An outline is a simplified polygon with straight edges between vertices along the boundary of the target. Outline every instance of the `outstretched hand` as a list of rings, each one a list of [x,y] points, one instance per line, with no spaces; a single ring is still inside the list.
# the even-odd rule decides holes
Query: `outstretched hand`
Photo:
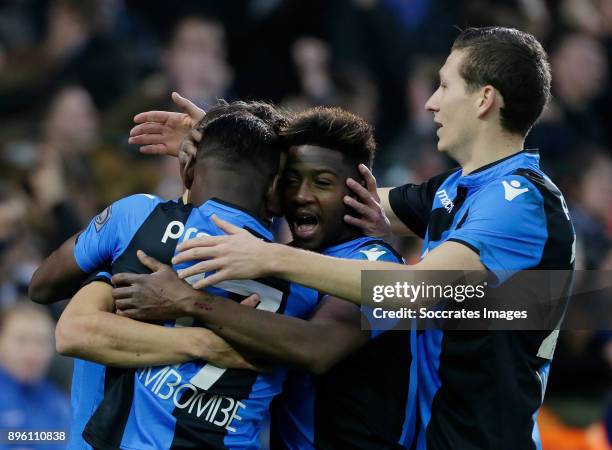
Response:
[[[221,236],[203,236],[188,240],[180,244],[177,248],[180,252],[171,260],[175,264],[188,261],[199,260],[200,262],[178,272],[179,277],[183,279],[209,272],[216,272],[195,282],[192,287],[199,289],[217,284],[222,281],[233,279],[249,279],[262,277],[268,275],[266,267],[266,255],[267,247],[274,244],[267,243],[256,237],[246,230],[235,226],[213,215],[212,219],[217,226],[228,234]]]
[[[376,180],[371,171],[365,165],[360,164],[358,169],[365,182],[366,187],[351,178],[347,179],[347,186],[357,195],[357,199],[349,196],[344,197],[345,204],[354,209],[361,217],[355,217],[346,214],[344,219],[347,224],[355,226],[361,229],[363,233],[370,236],[379,237],[388,236],[391,232],[390,222],[385,213],[378,194]]]
[[[140,145],[140,151],[145,154],[160,154],[178,157],[182,142],[186,140],[199,140],[202,136],[194,129],[205,116],[205,112],[189,100],[173,91],[172,96],[173,102],[184,112],[154,111],[149,111],[137,114],[134,118],[135,125],[130,131],[129,144]]]

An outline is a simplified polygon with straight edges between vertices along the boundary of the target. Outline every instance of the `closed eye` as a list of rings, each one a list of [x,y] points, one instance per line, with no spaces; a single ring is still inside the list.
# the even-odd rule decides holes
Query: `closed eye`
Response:
[[[331,181],[324,179],[317,179],[316,181],[315,179],[315,184],[320,187],[328,187],[332,186],[333,183]]]
[[[299,184],[300,182],[300,180],[296,177],[288,176],[290,177],[284,177],[282,181],[282,184],[285,186],[294,186]]]

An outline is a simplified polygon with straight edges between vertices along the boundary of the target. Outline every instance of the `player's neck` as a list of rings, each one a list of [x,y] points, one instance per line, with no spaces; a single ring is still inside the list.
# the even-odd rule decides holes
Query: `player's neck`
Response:
[[[208,171],[195,179],[191,188],[189,202],[198,207],[210,199],[216,198],[223,201],[237,206],[257,218],[262,219],[261,215],[264,210],[264,181],[260,180],[261,175],[254,173],[242,174],[238,174],[234,171],[217,169],[213,171]]]
[[[315,250],[315,251],[320,252],[330,248],[359,238],[364,237],[363,232],[356,228],[351,226],[346,226],[338,236],[338,237],[331,242],[325,243],[322,247]]]
[[[344,231],[338,241],[335,245],[353,240],[364,236],[363,232],[361,230],[351,226],[348,226]]]
[[[500,132],[484,133],[479,136],[456,157],[463,170],[463,175],[467,175],[472,172],[486,165],[520,152],[523,148],[524,144],[524,137],[519,135]]]

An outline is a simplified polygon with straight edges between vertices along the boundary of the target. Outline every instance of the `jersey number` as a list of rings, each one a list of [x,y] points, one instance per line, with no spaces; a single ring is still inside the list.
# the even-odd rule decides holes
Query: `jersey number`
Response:
[[[260,302],[256,308],[274,313],[279,310],[283,297],[282,291],[257,281],[249,280],[230,280],[219,283],[215,287],[243,296],[249,296],[253,294],[258,294],[260,298]],[[201,389],[208,390],[220,379],[227,369],[218,367],[210,363],[208,363],[191,378],[190,383]]]

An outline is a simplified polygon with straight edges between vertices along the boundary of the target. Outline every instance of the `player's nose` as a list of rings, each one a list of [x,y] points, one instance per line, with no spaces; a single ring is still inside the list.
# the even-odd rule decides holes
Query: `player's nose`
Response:
[[[429,97],[424,106],[425,109],[430,112],[437,112],[439,109],[437,98],[438,89]]]
[[[310,188],[310,184],[305,180],[300,184],[299,188],[296,192],[294,198],[295,201],[301,204],[313,202],[314,198],[312,191]]]

